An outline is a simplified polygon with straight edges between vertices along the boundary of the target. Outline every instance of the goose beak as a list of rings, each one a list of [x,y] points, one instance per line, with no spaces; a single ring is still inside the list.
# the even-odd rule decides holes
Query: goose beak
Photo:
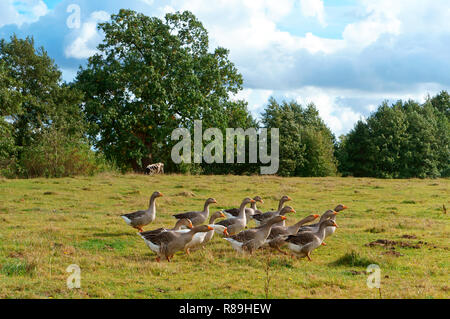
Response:
[[[281,216],[281,217],[282,220],[286,220],[288,218],[285,216]]]
[[[191,230],[193,228],[193,224],[191,223],[190,222],[188,226]]]
[[[214,230],[214,228],[210,226],[208,226],[208,230]]]
[[[339,213],[335,211],[334,210],[333,215],[337,215]]]
[[[222,212],[221,211],[220,217],[225,218],[226,217],[224,213]]]
[[[296,213],[295,209],[291,209],[290,212],[292,213]]]
[[[292,200],[292,198],[288,196],[287,199],[288,201]]]
[[[161,193],[159,193],[158,197],[162,197],[164,195]]]
[[[263,203],[264,203],[264,201],[262,199],[258,202]]]
[[[337,228],[338,228],[338,225],[335,223],[332,225]]]
[[[256,203],[256,201],[252,199],[251,198],[250,203]]]
[[[217,201],[215,200],[213,200],[212,203],[217,203]]]
[[[315,214],[313,215],[315,219],[319,217],[319,215],[317,214]]]
[[[344,205],[343,204],[343,209],[347,209],[348,207]]]

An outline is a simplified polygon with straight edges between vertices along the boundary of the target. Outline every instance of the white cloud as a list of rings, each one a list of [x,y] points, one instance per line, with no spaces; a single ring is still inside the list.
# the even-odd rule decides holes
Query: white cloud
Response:
[[[96,46],[100,43],[102,39],[101,35],[97,29],[97,23],[102,22],[109,20],[110,16],[107,12],[103,11],[96,11],[92,12],[88,21],[84,22],[79,29],[74,29],[75,38],[65,49],[65,56],[69,58],[75,58],[80,59],[87,58],[97,53]]]
[[[25,23],[31,23],[36,21],[42,16],[46,15],[49,11],[45,3],[41,0],[19,0],[21,1],[13,0],[2,0],[0,3],[0,27],[6,25],[10,24],[14,24],[20,26]]]
[[[326,26],[324,4],[322,0],[300,0],[300,5],[302,13],[305,17],[316,17],[319,22],[322,26]]]

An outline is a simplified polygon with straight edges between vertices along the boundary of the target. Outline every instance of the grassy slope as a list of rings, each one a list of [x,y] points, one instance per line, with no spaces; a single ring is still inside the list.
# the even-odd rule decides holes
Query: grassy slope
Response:
[[[366,275],[361,273],[367,264],[374,262],[382,268],[382,297],[399,298],[449,298],[449,215],[443,215],[442,205],[450,206],[450,180],[385,180],[345,178],[302,178],[211,176],[187,176],[171,175],[150,177],[139,175],[106,175],[58,179],[0,180],[0,297],[63,298],[218,298],[263,298],[265,294],[266,267],[269,262],[271,278],[269,292],[270,298],[378,298],[379,292],[366,286]],[[216,236],[205,249],[186,256],[182,253],[176,253],[173,263],[155,262],[153,254],[131,228],[118,215],[147,207],[148,197],[155,190],[163,192],[165,196],[157,200],[157,220],[146,230],[173,224],[172,214],[202,207],[205,198],[212,196],[219,202],[212,209],[238,206],[244,196],[261,195],[266,202],[260,208],[264,210],[275,208],[279,197],[286,193],[294,199],[290,204],[298,211],[288,219],[289,225],[311,213],[320,213],[340,202],[350,207],[336,218],[340,226],[335,235],[327,240],[328,246],[313,251],[313,261],[295,259],[267,250],[260,250],[252,257],[237,255],[226,241]],[[428,242],[420,248],[396,248],[403,256],[386,255],[384,247],[366,247],[365,244],[376,239],[387,239],[415,243],[419,241]],[[68,274],[65,270],[71,263],[81,266],[81,289],[69,290],[66,285]],[[416,235],[418,239],[401,239],[404,234]],[[356,259],[344,257],[352,251],[356,251]]]

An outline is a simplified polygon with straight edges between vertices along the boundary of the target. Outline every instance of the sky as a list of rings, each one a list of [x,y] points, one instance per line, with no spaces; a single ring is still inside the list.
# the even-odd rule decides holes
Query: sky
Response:
[[[358,120],[366,118],[385,100],[393,103],[400,99],[405,100],[412,99],[422,102],[428,97],[450,88],[450,7],[447,0],[256,0],[13,0],[0,0],[0,38],[8,38],[14,33],[21,37],[32,35],[37,45],[44,47],[62,70],[64,81],[72,81],[80,65],[85,65],[88,57],[96,52],[96,47],[102,40],[102,35],[96,28],[97,23],[106,21],[121,8],[136,10],[150,16],[164,17],[167,12],[188,10],[194,13],[209,32],[211,51],[219,45],[230,50],[230,58],[244,77],[244,89],[234,98],[246,100],[253,115],[259,118],[271,95],[281,102],[294,100],[304,105],[313,102],[319,110],[320,115],[336,136],[348,133]]]

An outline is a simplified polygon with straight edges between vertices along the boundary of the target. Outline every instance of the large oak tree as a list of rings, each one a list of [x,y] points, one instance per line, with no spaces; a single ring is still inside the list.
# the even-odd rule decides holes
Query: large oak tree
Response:
[[[123,9],[117,14],[112,15],[109,22],[99,24],[99,28],[105,35],[103,42],[98,47],[99,52],[90,58],[86,67],[81,69],[76,77],[77,84],[85,93],[84,111],[90,125],[89,134],[95,146],[122,168],[132,167],[136,172],[152,162],[164,161],[170,152],[169,147],[173,144],[170,139],[172,130],[178,127],[192,127],[194,119],[203,119],[204,127],[226,122],[227,110],[230,106],[230,96],[242,89],[242,77],[228,58],[228,50],[219,47],[210,52],[207,31],[192,13],[186,11],[182,13],[167,14],[164,20]],[[233,107],[239,107],[239,103],[231,103]]]

